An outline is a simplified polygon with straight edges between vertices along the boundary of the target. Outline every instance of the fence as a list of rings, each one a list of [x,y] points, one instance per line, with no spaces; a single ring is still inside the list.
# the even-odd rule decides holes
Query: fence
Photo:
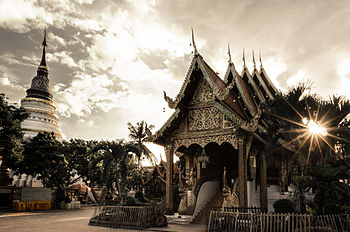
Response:
[[[258,214],[254,213],[224,212],[225,211],[211,211],[208,227],[208,231],[212,232],[217,231],[221,231],[260,232],[329,232],[337,232],[350,231],[350,214],[334,215],[322,215],[292,214],[277,214],[271,213],[267,214],[263,213]]]
[[[213,211],[220,211],[229,212],[246,213],[262,213],[267,211],[259,207],[223,207],[205,207]]]
[[[153,206],[134,206],[136,207],[130,206],[96,206],[92,216],[89,222],[90,225],[103,226],[107,227],[122,228],[142,229],[152,226],[154,222],[154,217],[155,215]]]

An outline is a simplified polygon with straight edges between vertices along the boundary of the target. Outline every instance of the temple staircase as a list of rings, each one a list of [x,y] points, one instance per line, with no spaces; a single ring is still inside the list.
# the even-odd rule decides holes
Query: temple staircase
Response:
[[[200,224],[204,224],[208,223],[209,218],[210,214],[210,211],[214,210],[222,206],[223,200],[224,199],[221,191],[219,192],[218,192],[214,195],[212,197],[198,213],[197,215],[194,215],[193,222],[196,223]]]

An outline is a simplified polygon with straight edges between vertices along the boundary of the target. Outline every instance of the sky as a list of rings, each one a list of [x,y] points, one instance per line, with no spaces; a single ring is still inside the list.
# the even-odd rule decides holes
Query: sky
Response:
[[[47,59],[51,89],[61,129],[66,138],[97,139],[110,140],[128,138],[127,122],[134,124],[143,120],[156,126],[153,132],[159,129],[172,113],[163,98],[163,89],[174,99],[180,89],[193,56],[191,44],[191,26],[194,30],[195,40],[199,52],[211,67],[223,78],[228,64],[227,46],[230,45],[232,59],[238,71],[242,70],[242,50],[245,49],[247,65],[252,71],[252,49],[256,55],[261,52],[264,67],[273,82],[281,91],[285,91],[300,81],[311,80],[314,92],[325,98],[332,94],[350,96],[350,1],[342,0],[245,0],[230,0],[220,1],[198,0],[191,1],[183,0],[139,0],[135,1],[87,0],[0,0],[0,91],[6,94],[10,102],[18,103],[26,95],[25,90],[29,88],[41,59],[43,32],[47,27]]]

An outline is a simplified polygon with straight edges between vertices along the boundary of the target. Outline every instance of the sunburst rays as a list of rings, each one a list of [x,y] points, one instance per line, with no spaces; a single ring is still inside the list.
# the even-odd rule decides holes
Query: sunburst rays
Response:
[[[309,105],[306,99],[305,100],[306,110],[305,108],[306,114],[305,115],[285,99],[284,100],[288,105],[295,113],[299,119],[299,121],[293,120],[283,116],[279,115],[271,115],[276,118],[287,122],[293,124],[296,128],[285,130],[281,129],[279,132],[287,134],[290,133],[295,134],[295,137],[286,143],[286,145],[295,147],[293,157],[294,158],[298,155],[305,154],[306,160],[306,166],[309,166],[312,155],[317,153],[321,158],[323,163],[326,162],[324,150],[324,146],[328,146],[340,159],[340,156],[335,148],[335,144],[332,143],[332,140],[336,140],[349,141],[336,135],[340,127],[333,127],[329,126],[336,120],[339,119],[339,115],[332,118],[330,113],[333,109],[329,109],[321,115],[320,114],[321,103],[318,104],[315,112]],[[275,148],[272,152],[279,150],[281,148]]]

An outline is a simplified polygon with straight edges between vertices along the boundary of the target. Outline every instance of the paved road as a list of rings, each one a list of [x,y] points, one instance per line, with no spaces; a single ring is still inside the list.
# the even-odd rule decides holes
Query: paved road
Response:
[[[82,231],[86,232],[89,231],[94,232],[117,231],[140,231],[138,230],[117,229],[93,226],[89,226],[88,222],[93,211],[93,208],[88,207],[76,210],[55,210],[31,212],[0,212],[0,232],[24,232],[28,231],[33,232],[49,231],[56,232],[67,232],[74,231],[72,232]],[[148,228],[147,231],[173,231],[194,232],[205,231],[205,226],[203,225],[192,224],[186,225],[179,225],[169,224],[169,226],[164,228]]]

